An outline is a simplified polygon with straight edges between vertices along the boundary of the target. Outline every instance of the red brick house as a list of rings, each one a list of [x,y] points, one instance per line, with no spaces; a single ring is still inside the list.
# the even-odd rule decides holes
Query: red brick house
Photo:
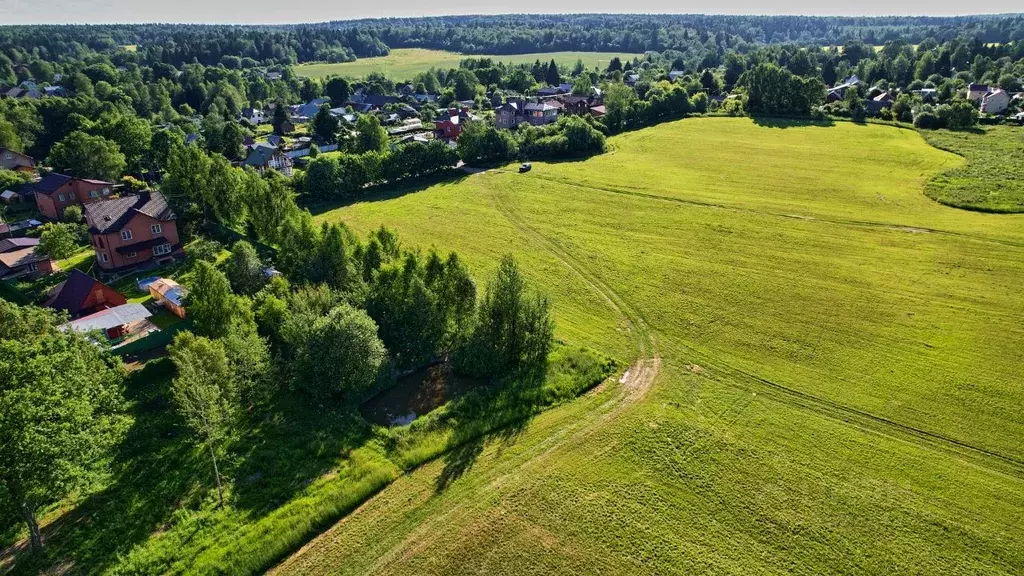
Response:
[[[461,110],[453,108],[441,113],[435,123],[435,135],[438,139],[449,140],[457,140],[463,129],[466,122],[473,119],[468,107],[463,107]]]
[[[61,311],[67,312],[71,319],[81,318],[109,308],[123,305],[128,302],[123,295],[96,279],[74,268],[66,280],[51,291],[45,306]]]
[[[24,188],[23,193],[34,193],[38,209],[47,218],[54,220],[62,220],[65,208],[72,205],[83,206],[109,198],[113,190],[113,184],[103,181],[77,178],[61,174],[51,174]]]
[[[183,254],[176,224],[176,217],[162,193],[153,191],[103,201],[87,205],[85,212],[92,245],[96,254],[98,266],[105,272],[119,272],[128,270],[152,261],[161,263]]]

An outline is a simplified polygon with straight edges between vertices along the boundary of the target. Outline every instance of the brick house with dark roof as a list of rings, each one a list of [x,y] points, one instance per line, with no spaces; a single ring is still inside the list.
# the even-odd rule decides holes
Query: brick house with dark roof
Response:
[[[176,216],[161,193],[153,191],[113,199],[87,205],[85,213],[92,245],[96,254],[98,266],[105,272],[119,272],[128,270],[152,261],[161,262],[183,254],[176,224]]]
[[[71,205],[83,206],[110,198],[114,185],[106,181],[77,178],[62,174],[53,173],[46,176],[34,183],[28,185],[22,190],[22,194],[34,194],[39,211],[47,218],[54,220],[61,220],[65,209]]]
[[[36,171],[36,164],[33,158],[24,154],[4,148],[0,148],[0,169],[5,169],[33,173]]]
[[[58,269],[53,260],[48,256],[38,251],[39,240],[32,238],[11,238],[0,240],[0,279],[8,279],[38,276],[51,273]]]
[[[123,295],[96,279],[74,268],[66,280],[51,291],[46,306],[59,311],[66,311],[72,319],[83,317],[105,309],[126,304],[127,300]]]

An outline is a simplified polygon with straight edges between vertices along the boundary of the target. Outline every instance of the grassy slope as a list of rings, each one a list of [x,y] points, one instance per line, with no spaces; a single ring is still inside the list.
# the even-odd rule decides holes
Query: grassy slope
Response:
[[[303,64],[295,68],[298,75],[320,78],[330,75],[344,75],[357,78],[364,77],[373,72],[380,72],[394,80],[408,80],[432,67],[443,68],[457,68],[460,61],[468,57],[479,57],[444,51],[423,49],[394,49],[388,56],[375,58],[366,58],[347,63],[337,63]],[[560,64],[570,66],[575,64],[581,58],[588,69],[597,66],[606,67],[611,58],[618,56],[623,58],[637,56],[632,54],[576,52],[552,52],[515,55],[494,55],[489,57],[503,62],[520,63],[532,63],[539,59],[544,63],[554,59]]]
[[[992,212],[1024,212],[1024,152],[1024,132],[1019,128],[1007,126],[990,126],[983,132],[923,131],[926,140],[934,146],[956,153],[966,158],[967,162],[965,166],[937,176],[928,183],[925,190],[927,195],[942,203],[963,208]]]
[[[933,203],[920,192],[927,177],[963,164],[960,158],[928,147],[915,132],[879,126],[759,127],[744,119],[691,119],[617,137],[614,153],[580,163],[538,164],[530,174],[490,173],[389,200],[357,204],[328,214],[363,231],[384,222],[399,229],[405,242],[455,247],[476,265],[493,265],[498,254],[513,249],[531,275],[551,286],[563,337],[620,354],[628,342],[615,312],[548,249],[553,245],[647,319],[660,345],[663,369],[649,397],[606,421],[597,419],[613,389],[541,416],[512,444],[497,441],[485,449],[470,472],[438,495],[433,483],[444,467],[440,461],[403,478],[282,566],[285,573],[544,573],[553,572],[876,573],[1016,573],[1024,564],[1019,542],[1024,533],[1024,464],[1024,425],[1020,409],[1019,360],[1024,298],[1016,287],[1024,276],[1024,217],[962,212]]]

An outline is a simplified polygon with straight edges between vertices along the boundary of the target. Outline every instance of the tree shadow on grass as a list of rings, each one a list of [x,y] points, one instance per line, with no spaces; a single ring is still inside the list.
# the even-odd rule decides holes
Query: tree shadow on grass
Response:
[[[330,406],[314,406],[305,398],[283,392],[253,411],[243,426],[245,432],[236,445],[235,460],[230,470],[234,481],[232,506],[260,514],[267,513],[291,500],[296,494],[315,480],[331,470],[346,453],[367,443],[372,436],[372,428],[350,409],[341,409]]]
[[[91,573],[103,572],[134,547],[165,525],[175,510],[184,506],[192,498],[200,498],[203,491],[197,480],[206,478],[206,460],[199,457],[189,442],[180,438],[178,424],[169,409],[168,391],[173,369],[169,360],[156,360],[131,375],[125,394],[131,403],[134,422],[113,458],[112,479],[106,487],[82,500],[76,507],[44,528],[44,548],[48,563],[71,566],[74,572]],[[34,571],[33,562],[20,562],[12,573],[30,573]]]
[[[539,411],[542,404],[539,399],[546,376],[545,370],[535,370],[492,385],[484,389],[478,389],[459,398],[450,410],[454,425],[450,443],[451,449],[446,452],[442,471],[435,480],[435,492],[440,493],[469,471],[481,455],[486,444],[499,441],[502,445],[511,444],[524,432],[532,419]]]
[[[443,173],[431,176],[412,179],[394,184],[382,184],[364,189],[358,197],[320,202],[303,203],[313,216],[337,209],[361,203],[384,201],[399,198],[408,194],[419,192],[438,184],[455,184],[470,176],[461,170],[454,169]]]
[[[752,115],[751,117],[755,125],[762,127],[785,129],[795,127],[830,127],[835,125],[834,121],[830,119],[819,119],[788,117],[771,116],[761,115]]]

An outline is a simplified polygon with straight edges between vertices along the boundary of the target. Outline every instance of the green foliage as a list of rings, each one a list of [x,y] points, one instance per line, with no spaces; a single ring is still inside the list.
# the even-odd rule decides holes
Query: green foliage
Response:
[[[237,409],[237,394],[223,347],[218,341],[196,336],[186,331],[178,334],[168,352],[177,372],[170,391],[177,411],[201,446],[210,452],[220,501],[223,506],[223,495],[221,478],[217,463],[217,456],[223,451],[223,442],[228,434]]]
[[[387,351],[377,335],[377,326],[366,313],[343,303],[332,309],[324,316],[313,318],[297,315],[291,319],[287,328],[286,339],[296,352],[292,369],[294,386],[321,400],[344,398],[350,400],[356,399],[372,385],[384,363]]]
[[[28,183],[32,181],[32,175],[24,172],[5,169],[0,169],[0,191],[11,190],[16,190]]]
[[[264,271],[265,267],[251,243],[244,241],[239,241],[232,247],[231,254],[225,264],[225,272],[234,292],[242,295],[251,296],[263,288],[268,280]]]
[[[218,338],[227,335],[236,317],[246,309],[247,303],[232,293],[227,277],[208,262],[200,261],[195,264],[192,280],[185,304],[197,334],[213,338]]]
[[[58,324],[65,320],[48,310],[31,307],[21,308],[0,299],[0,463],[0,502],[13,505],[29,527],[33,552],[40,553],[42,545],[37,516],[40,506],[57,501],[78,490],[88,489],[96,474],[107,466],[111,450],[124,435],[130,421],[125,417],[122,393],[123,372],[117,360],[78,332],[58,330]]]
[[[470,122],[464,128],[457,142],[457,149],[459,155],[468,166],[483,166],[503,163],[513,160],[518,154],[518,144],[510,132],[497,129],[488,123],[482,122]]]
[[[219,242],[205,238],[199,238],[186,246],[186,253],[189,258],[194,261],[201,261],[209,263],[216,263],[219,258],[220,254],[223,250],[223,246]]]
[[[745,72],[739,82],[747,90],[748,96],[747,106],[752,114],[780,114],[809,115],[813,106],[820,104],[824,97],[824,86],[819,78],[803,79],[789,71],[769,63],[761,63]]]
[[[124,173],[126,166],[125,156],[118,148],[117,144],[100,136],[91,136],[83,132],[73,132],[52,148],[48,160],[56,171],[70,170],[75,176],[110,181],[115,181]]]
[[[311,120],[311,128],[314,135],[321,141],[327,143],[332,143],[336,141],[336,134],[339,128],[339,120],[330,113],[330,106],[324,103]]]
[[[41,228],[39,251],[55,259],[60,260],[68,258],[74,254],[78,248],[79,225],[68,222],[66,223],[46,223]],[[79,219],[82,217],[79,211]]]
[[[478,320],[474,331],[464,350],[460,352],[458,360],[462,369],[477,375],[503,378],[509,375],[534,372],[544,367],[554,340],[554,323],[550,315],[550,305],[547,298],[530,290],[512,255],[505,255],[502,260],[494,280],[488,285],[484,298],[480,304]]]
[[[381,126],[378,118],[372,114],[361,114],[356,121],[356,150],[359,152],[379,152],[383,151],[387,148],[388,140],[388,136],[386,130]]]

